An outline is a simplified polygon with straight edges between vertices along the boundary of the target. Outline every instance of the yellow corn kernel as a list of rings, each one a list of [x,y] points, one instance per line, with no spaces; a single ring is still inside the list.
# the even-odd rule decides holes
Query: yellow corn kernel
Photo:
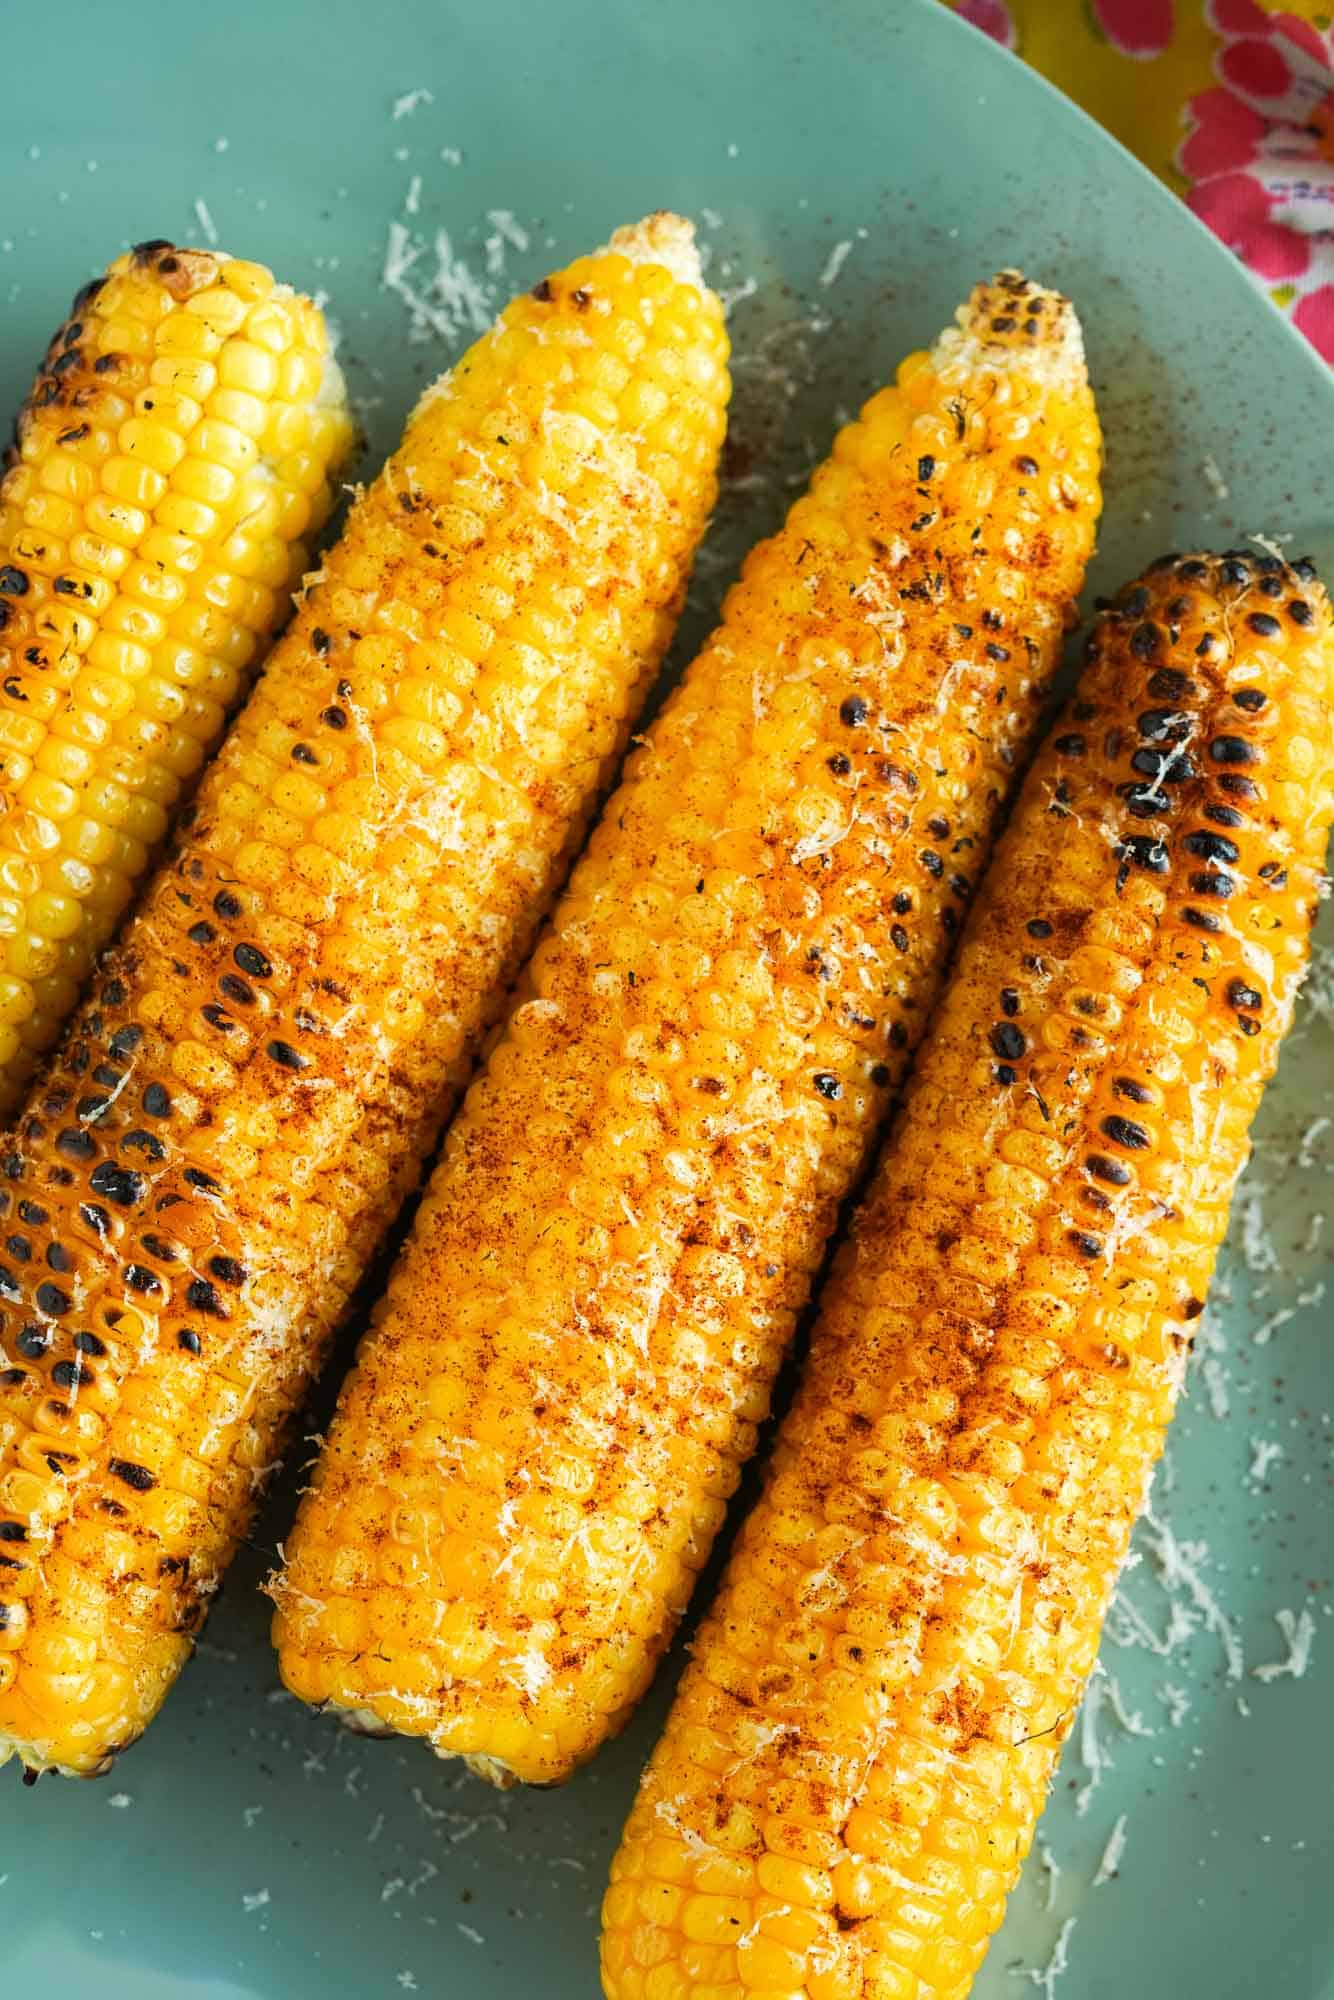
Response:
[[[1079,689],[1036,761],[984,883],[950,988],[916,1063],[915,1084],[821,1302],[804,1383],[777,1440],[771,1476],[722,1579],[629,1820],[604,1909],[603,1978],[608,2000],[634,2000],[638,1965],[686,1975],[698,1935],[702,1863],[732,1809],[760,1795],[773,1807],[754,1877],[760,1891],[811,1918],[805,1931],[771,1933],[758,1897],[732,1903],[740,1978],[827,2000],[962,2000],[1003,1910],[1094,1659],[1100,1623],[1171,1415],[1184,1313],[1198,1311],[1228,1207],[1197,1175],[1175,1174],[1160,1256],[1149,1250],[1134,1162],[1194,1157],[1205,1131],[1221,1188],[1231,1188],[1247,1152],[1249,1127],[1289,1023],[1309,949],[1309,909],[1334,806],[1334,619],[1307,566],[1250,579],[1232,561],[1202,556],[1158,565],[1100,621]],[[1184,740],[1231,741],[1252,775],[1240,796],[1216,761],[1155,785],[1139,751],[1169,678]],[[1243,808],[1307,702],[1321,714],[1311,776],[1284,810]],[[1138,933],[1120,925],[1117,956],[1081,949],[1091,911],[1119,911],[1133,871],[1150,875],[1169,920]],[[1105,1030],[1046,1068],[1038,1030],[1050,1012],[1116,992],[1122,1006]],[[1275,879],[1265,975],[1233,912]],[[1266,612],[1263,722],[1228,698],[1259,666],[1253,614]],[[1205,982],[1190,1036],[1165,1035],[1163,996]],[[941,1183],[989,1189],[942,1222]],[[809,1840],[823,1841],[822,1869],[799,1870],[778,1856]],[[1015,1150],[1036,1091],[1046,1140]],[[1207,678],[1195,648],[1201,627],[1220,635]],[[883,1646],[898,1631],[899,1668],[887,1676]],[[1211,847],[1199,829],[1222,823],[1230,833]]]

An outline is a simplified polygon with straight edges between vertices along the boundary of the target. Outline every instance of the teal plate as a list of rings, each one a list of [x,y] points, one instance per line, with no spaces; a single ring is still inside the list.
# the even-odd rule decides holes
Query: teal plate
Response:
[[[414,393],[470,336],[472,318],[643,210],[670,204],[699,218],[714,281],[732,293],[738,388],[727,484],[678,653],[699,635],[744,544],[772,524],[839,418],[943,323],[977,276],[1014,261],[1072,294],[1084,318],[1108,441],[1107,514],[1094,588],[1126,575],[1166,547],[1236,543],[1261,532],[1334,568],[1334,391],[1324,369],[1176,202],[1058,95],[928,0],[799,1],[491,0],[465,10],[449,0],[332,0],[290,11],[242,0],[221,11],[141,0],[134,7],[8,8],[0,159],[0,406],[15,407],[73,289],[125,242],[153,235],[210,238],[327,294],[375,459],[393,443]],[[1271,1095],[1186,1402],[1103,1649],[1104,1672],[1068,1747],[1040,1841],[976,1990],[977,2000],[1041,1992],[1050,2000],[1334,1999],[1334,1666],[1329,1229],[1322,1233],[1334,1147],[1320,1108],[1334,1077],[1334,957],[1324,957]],[[143,1743],[99,1784],[0,1782],[0,1994],[91,2000],[365,2000],[416,1992],[447,2000],[594,2000],[597,1905],[616,1834],[669,1693],[669,1668],[629,1734],[562,1792],[498,1795],[415,1745],[357,1741],[279,1690],[257,1587],[292,1516],[295,1472],[272,1498],[183,1681]]]

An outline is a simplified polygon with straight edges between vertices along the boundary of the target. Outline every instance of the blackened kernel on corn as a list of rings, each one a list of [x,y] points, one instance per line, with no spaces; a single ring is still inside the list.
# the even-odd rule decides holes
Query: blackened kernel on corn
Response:
[[[1226,989],[1228,1004],[1235,1009],[1257,1010],[1263,1005],[1263,997],[1261,992],[1240,978],[1233,978]]]
[[[39,1204],[26,1198],[18,1201],[17,1212],[19,1219],[31,1227],[40,1227],[49,1220],[49,1212]]]
[[[839,752],[832,755],[827,759],[827,768],[836,776],[842,777],[850,774],[852,767],[850,759],[843,753]]]
[[[1221,789],[1233,797],[1255,800],[1260,797],[1259,789],[1255,782],[1240,771],[1232,770],[1224,770],[1217,775],[1216,782]]]
[[[941,856],[932,849],[924,849],[919,852],[918,860],[921,864],[933,878],[939,879],[943,877],[944,871],[944,864]]]
[[[230,1256],[220,1254],[210,1258],[208,1268],[211,1274],[222,1282],[232,1286],[241,1286],[245,1281],[247,1273],[240,1261]]]
[[[1280,636],[1282,629],[1280,621],[1270,613],[1257,611],[1248,614],[1247,622],[1251,630],[1258,636],[1266,638],[1274,638]]]
[[[1223,927],[1221,919],[1213,914],[1188,905],[1183,910],[1182,914],[1185,922],[1192,927],[1199,930],[1216,933],[1221,931]]]
[[[187,1302],[191,1309],[216,1317],[226,1317],[224,1306],[216,1287],[211,1281],[195,1277],[187,1288]]]
[[[120,1458],[111,1458],[108,1462],[108,1472],[127,1486],[140,1493],[152,1490],[157,1483],[155,1475],[146,1467],[136,1462]]]
[[[273,966],[268,957],[256,946],[247,942],[241,942],[234,948],[233,957],[234,961],[241,971],[251,977],[263,980],[270,979],[273,975]]]
[[[71,1310],[72,1300],[65,1290],[50,1281],[43,1281],[35,1288],[34,1301],[39,1311],[53,1318],[63,1317]]]
[[[1162,636],[1158,627],[1151,622],[1144,622],[1137,626],[1130,638],[1130,649],[1137,659],[1146,662],[1152,659],[1159,650]]]
[[[847,727],[859,727],[865,724],[869,712],[866,700],[861,695],[850,695],[841,702],[839,711],[840,719]]]
[[[909,1039],[908,1031],[902,1022],[897,1020],[890,1023],[887,1033],[887,1038],[891,1046],[897,1050],[901,1050],[907,1047]]]
[[[134,1292],[142,1296],[155,1296],[163,1291],[162,1281],[150,1267],[136,1263],[130,1263],[124,1267],[123,1273],[126,1285]]]
[[[50,1269],[62,1274],[67,1273],[74,1268],[74,1260],[68,1249],[57,1241],[53,1241],[46,1247],[45,1260]]]
[[[17,1262],[26,1263],[30,1261],[32,1253],[32,1246],[28,1239],[18,1234],[12,1234],[5,1239],[5,1246],[9,1253]]]
[[[93,1192],[102,1196],[119,1206],[132,1207],[144,1198],[147,1188],[145,1178],[135,1170],[107,1161],[99,1164],[91,1174],[89,1184]]]
[[[309,1066],[310,1058],[284,1040],[275,1038],[267,1044],[267,1052],[272,1059],[281,1066],[292,1071],[303,1070]]]
[[[214,1193],[219,1191],[221,1185],[214,1176],[201,1169],[190,1167],[185,1169],[183,1177],[187,1184],[203,1192]]]
[[[1018,1082],[1018,1071],[1006,1063],[998,1063],[994,1068],[993,1073],[996,1081],[1005,1086],[1010,1086]]]
[[[68,1127],[58,1133],[55,1143],[58,1149],[68,1157],[79,1160],[85,1160],[95,1157],[97,1152],[96,1142],[88,1132],[78,1127]]]
[[[97,1358],[106,1354],[105,1343],[96,1335],[89,1331],[83,1330],[74,1333],[72,1343],[76,1351],[92,1358]]]
[[[49,1349],[51,1342],[51,1336],[45,1328],[35,1324],[30,1324],[22,1327],[16,1338],[17,1350],[28,1359],[40,1359]]]
[[[230,1032],[237,1024],[218,1003],[209,1002],[204,1004],[200,1011],[205,1021],[211,1026],[223,1033]]]
[[[1073,1229],[1068,1232],[1068,1237],[1076,1250],[1082,1257],[1092,1260],[1102,1256],[1105,1248],[1103,1239],[1088,1232]]]
[[[895,893],[891,903],[891,908],[896,915],[903,915],[909,913],[913,908],[913,899],[910,893],[904,889]]]
[[[202,946],[212,943],[216,938],[217,934],[213,926],[202,919],[191,926],[187,933],[188,938],[194,943]]]
[[[872,1065],[870,1072],[871,1082],[878,1088],[886,1088],[892,1080],[892,1073],[887,1065],[878,1062]]]
[[[171,1098],[164,1085],[155,1081],[146,1086],[141,1097],[141,1105],[147,1115],[157,1118],[165,1118],[170,1116],[172,1108]]]
[[[1076,733],[1067,733],[1055,739],[1054,746],[1055,750],[1062,755],[1078,758],[1084,757],[1087,750],[1086,738]]]
[[[896,950],[901,953],[907,953],[910,948],[910,941],[906,931],[900,924],[893,924],[890,933],[891,942]]]
[[[124,1134],[120,1141],[122,1150],[137,1151],[144,1154],[155,1163],[165,1158],[166,1150],[163,1142],[154,1134],[142,1128],[134,1128]]]
[[[1268,698],[1262,689],[1251,687],[1237,689],[1232,696],[1234,704],[1246,712],[1255,713],[1263,709]]]
[[[950,876],[949,886],[952,893],[962,900],[966,900],[971,893],[971,883],[965,875],[956,872]]]
[[[1141,736],[1148,741],[1179,741],[1188,736],[1193,726],[1191,717],[1178,709],[1163,707],[1143,711],[1137,718],[1137,728]]]
[[[1027,1054],[1027,1038],[1012,1020],[1004,1019],[992,1027],[988,1038],[992,1049],[998,1057],[1010,1062],[1017,1062]]]
[[[320,719],[325,725],[337,731],[344,731],[348,725],[348,718],[346,712],[339,706],[332,704],[327,706],[320,712]]]
[[[1235,878],[1222,869],[1196,872],[1189,877],[1189,887],[1194,894],[1208,898],[1227,899],[1234,894],[1237,886]]]
[[[15,1300],[22,1298],[22,1289],[14,1274],[0,1265],[0,1297]]]
[[[1273,891],[1281,890],[1287,883],[1287,871],[1274,862],[1263,863],[1258,871],[1260,879]]]
[[[1180,703],[1193,696],[1195,689],[1189,676],[1177,669],[1159,667],[1150,677],[1147,684],[1148,692],[1155,700]]]
[[[1088,1172],[1101,1181],[1118,1186],[1128,1185],[1133,1179],[1132,1171],[1126,1164],[1106,1154],[1092,1153],[1085,1158],[1085,1166]]]
[[[1036,918],[1028,921],[1026,927],[1028,935],[1036,939],[1045,939],[1053,935],[1053,925],[1045,919]]]
[[[12,1519],[0,1519],[0,1541],[12,1544],[26,1542],[27,1538],[27,1530],[23,1523]]]
[[[124,1072],[106,1063],[98,1063],[92,1071],[92,1081],[112,1090],[117,1089],[124,1082]]]
[[[1289,617],[1301,628],[1308,629],[1315,625],[1315,615],[1309,603],[1300,599],[1293,599],[1287,607]]]
[[[226,973],[219,979],[219,990],[233,1003],[248,1007],[256,1004],[256,994],[247,981],[233,973]]]
[[[1209,743],[1209,755],[1215,763],[1227,765],[1242,765],[1259,763],[1261,753],[1256,745],[1244,738],[1227,734],[1220,734]]]
[[[1243,1033],[1248,1036],[1254,1036],[1260,1032],[1260,1022],[1252,1015],[1238,1013],[1236,1017],[1236,1024]]]
[[[1132,1150],[1143,1150],[1151,1145],[1150,1134],[1144,1126],[1121,1115],[1111,1114],[1102,1120],[1100,1129],[1104,1135],[1115,1143]]]
[[[936,840],[942,841],[948,838],[950,833],[950,821],[942,814],[937,813],[930,816],[926,822],[927,830]]]
[[[1199,829],[1186,834],[1182,844],[1187,852],[1200,858],[1235,864],[1240,860],[1240,850],[1235,842],[1223,835],[1211,832],[1206,829]]]
[[[51,1382],[58,1388],[69,1390],[76,1390],[84,1383],[94,1380],[94,1372],[81,1357],[73,1360],[64,1359],[55,1363],[51,1371]]]
[[[243,915],[243,907],[240,901],[230,890],[222,889],[214,895],[212,906],[216,914],[225,920],[237,920]]]
[[[140,1239],[143,1249],[151,1256],[159,1261],[169,1263],[177,1261],[178,1253],[174,1246],[152,1232],[145,1232]]]
[[[813,1078],[814,1087],[821,1096],[832,1101],[842,1097],[842,1085],[837,1076],[829,1072],[816,1072]]]
[[[1002,1013],[1008,1018],[1012,1018],[1020,1012],[1020,997],[1018,991],[1011,987],[1002,988],[999,996]]]

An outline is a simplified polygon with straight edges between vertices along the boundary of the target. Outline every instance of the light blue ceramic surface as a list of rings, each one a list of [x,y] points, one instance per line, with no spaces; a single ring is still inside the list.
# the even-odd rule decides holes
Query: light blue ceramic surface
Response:
[[[72,290],[127,240],[209,234],[328,296],[376,458],[393,442],[414,393],[463,341],[457,291],[427,298],[442,333],[414,342],[404,298],[381,284],[393,221],[412,289],[431,279],[441,229],[496,304],[623,220],[665,203],[700,218],[715,281],[734,290],[738,388],[730,482],[691,608],[697,637],[740,549],[781,511],[788,478],[821,455],[834,421],[940,325],[979,274],[1015,261],[1071,293],[1084,317],[1108,440],[1107,512],[1095,588],[1166,548],[1270,534],[1334,567],[1334,392],[1322,367],[1172,199],[1047,87],[930,4],[718,0],[352,4],[281,10],[245,0],[221,10],[142,4],[6,8],[0,144],[0,407],[14,407]],[[1114,1630],[1099,1717],[1072,1739],[1042,1836],[1062,1873],[1031,1864],[977,1989],[978,2000],[1045,1992],[1059,2000],[1329,2000],[1334,1993],[1334,1545],[1330,1493],[1334,1310],[1326,1297],[1334,1131],[1317,1123],[1334,1084],[1334,982],[1328,961],[1265,1110],[1249,1192],[1251,1226],[1232,1233],[1206,1367],[1196,1369],[1154,1507],[1177,1541],[1143,1533]],[[357,1742],[279,1692],[256,1585],[292,1515],[292,1478],[270,1504],[166,1713],[109,1780],[20,1791],[15,1771],[0,1773],[0,1997],[15,2000],[365,2000],[416,1992],[447,2000],[593,2000],[597,1904],[614,1838],[670,1688],[667,1672],[631,1734],[561,1793],[499,1796],[416,1747]],[[1305,1676],[1263,1673],[1289,1656],[1278,1610],[1314,1625]],[[1125,1846],[1111,1880],[1095,1882],[1102,1857],[1124,1815]],[[1215,1596],[1227,1630],[1209,1629],[1200,1592]]]

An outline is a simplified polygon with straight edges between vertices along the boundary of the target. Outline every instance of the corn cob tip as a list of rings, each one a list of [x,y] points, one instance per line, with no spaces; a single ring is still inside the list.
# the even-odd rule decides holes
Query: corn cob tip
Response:
[[[956,315],[956,324],[943,330],[933,350],[933,362],[943,377],[949,369],[962,379],[978,370],[1020,368],[1041,378],[1049,387],[1073,390],[1087,384],[1087,373],[1082,328],[1072,304],[1064,296],[1033,281],[1016,269],[1006,269],[976,286]]]
[[[693,223],[669,210],[659,210],[633,224],[620,227],[613,234],[607,247],[635,262],[657,264],[667,268],[679,282],[703,289],[703,274]]]

